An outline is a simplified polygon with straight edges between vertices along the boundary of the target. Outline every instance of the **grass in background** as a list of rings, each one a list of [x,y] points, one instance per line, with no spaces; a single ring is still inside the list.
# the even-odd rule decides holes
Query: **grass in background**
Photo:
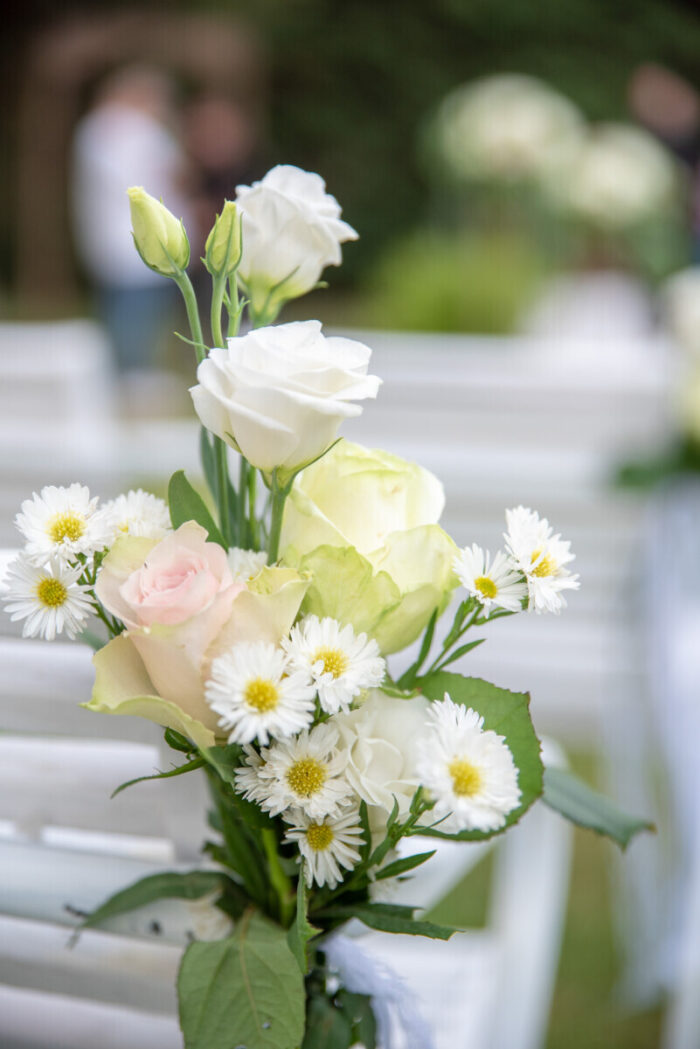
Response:
[[[620,964],[615,945],[611,917],[611,896],[609,870],[611,852],[616,846],[592,833],[576,829],[569,900],[559,968],[545,1049],[659,1049],[663,1016],[661,1009],[632,1013],[625,1012],[616,1002],[616,987],[620,973]],[[467,928],[482,926],[486,919],[492,861],[488,857],[431,912],[431,918]],[[591,781],[596,777],[586,774],[594,767],[590,757],[586,755],[572,761],[577,771]]]

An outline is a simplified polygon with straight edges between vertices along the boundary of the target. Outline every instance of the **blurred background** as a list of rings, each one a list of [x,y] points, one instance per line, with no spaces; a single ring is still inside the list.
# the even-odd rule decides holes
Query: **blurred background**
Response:
[[[659,830],[617,856],[610,844],[577,831],[569,907],[547,1049],[644,1049],[669,1044],[679,995],[699,970],[695,936],[700,920],[700,836],[698,799],[700,555],[700,14],[693,0],[563,0],[558,4],[509,0],[404,0],[400,5],[364,0],[263,0],[61,4],[29,0],[6,13],[0,49],[0,351],[4,375],[0,400],[0,544],[14,545],[13,517],[22,499],[44,484],[83,481],[105,498],[138,483],[160,493],[176,467],[197,474],[196,433],[186,389],[195,376],[191,349],[172,333],[186,327],[174,289],[143,266],[131,245],[126,186],[140,183],[185,221],[192,245],[192,278],[207,295],[198,257],[221,202],[280,162],[320,172],[361,238],[344,249],[343,268],[326,272],[329,287],[291,305],[282,319],[318,317],[329,327],[358,330],[375,352],[374,371],[385,378],[381,398],[347,434],[421,461],[443,477],[448,497],[445,525],[458,542],[499,546],[505,506],[531,504],[573,543],[583,587],[558,621],[527,617],[497,625],[468,668],[504,686],[531,690],[536,726],[563,743],[573,767],[632,811],[654,818]],[[476,885],[449,900],[450,916],[476,922],[487,879],[477,873]],[[673,1046],[700,1046],[700,1018],[692,1033]]]

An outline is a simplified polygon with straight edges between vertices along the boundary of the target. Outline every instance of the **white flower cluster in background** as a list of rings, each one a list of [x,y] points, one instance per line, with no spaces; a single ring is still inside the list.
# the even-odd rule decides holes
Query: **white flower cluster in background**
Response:
[[[500,551],[493,557],[475,544],[460,551],[454,561],[455,571],[462,585],[472,597],[478,601],[486,618],[497,608],[512,613],[520,611],[524,606],[539,613],[546,612],[558,613],[567,604],[562,591],[579,588],[578,575],[572,575],[566,567],[576,557],[570,551],[570,543],[555,535],[547,520],[530,509],[520,506],[506,511],[507,530],[505,534],[506,552]]]
[[[638,224],[657,214],[668,210],[678,192],[678,176],[674,159],[667,149],[645,130],[627,124],[605,123],[593,126],[556,180],[550,181],[547,188],[556,202],[573,215],[603,229],[614,231]]]
[[[447,166],[455,177],[509,181],[537,175],[544,170],[557,169],[578,146],[585,133],[585,123],[578,109],[566,98],[541,81],[526,75],[508,74],[484,78],[457,88],[442,103],[436,122],[438,147]]]
[[[676,161],[670,151],[649,132],[632,124],[612,123],[590,124],[571,101],[537,78],[516,74],[502,74],[473,81],[456,88],[443,100],[432,125],[436,157],[456,181],[506,185],[527,181],[537,186],[545,203],[581,222],[615,234],[670,209],[679,200],[680,184]]]
[[[128,492],[101,506],[97,497],[91,497],[87,486],[74,483],[67,487],[47,486],[23,502],[14,523],[26,541],[23,550],[8,566],[4,599],[12,621],[24,620],[23,636],[51,640],[63,633],[72,640],[82,631],[96,608],[93,588],[100,560],[118,537],[124,534],[157,538],[165,535],[170,528],[170,519],[166,503],[142,490]]]

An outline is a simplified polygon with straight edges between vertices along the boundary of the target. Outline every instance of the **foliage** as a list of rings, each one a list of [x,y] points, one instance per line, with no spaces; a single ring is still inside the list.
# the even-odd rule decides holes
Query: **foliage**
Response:
[[[522,237],[480,234],[460,236],[421,232],[396,244],[384,255],[365,281],[368,291],[364,310],[371,326],[400,330],[417,330],[437,332],[476,332],[490,334],[504,334],[514,330],[526,307],[531,304],[545,274],[545,262],[532,244]]]

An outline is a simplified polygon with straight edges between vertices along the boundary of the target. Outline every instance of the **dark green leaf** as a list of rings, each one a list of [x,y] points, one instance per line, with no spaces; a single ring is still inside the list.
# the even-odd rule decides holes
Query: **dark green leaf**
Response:
[[[349,1049],[353,1040],[353,1033],[351,1023],[344,1010],[337,1008],[327,997],[320,995],[315,995],[308,1001],[305,1037],[301,1049]]]
[[[186,753],[191,753],[196,750],[196,746],[186,737],[172,728],[168,727],[164,733],[164,740],[171,748]]]
[[[353,1025],[353,1045],[358,1042],[366,1049],[376,1049],[376,1022],[372,1006],[372,1000],[368,995],[353,994],[341,988],[336,997],[344,1011],[349,1017]]]
[[[111,918],[134,910],[163,898],[198,899],[215,890],[223,891],[228,880],[224,874],[212,871],[193,871],[185,873],[173,872],[164,872],[145,877],[113,895],[89,915],[82,924],[81,928],[96,926]]]
[[[195,521],[207,531],[209,540],[217,543],[226,549],[226,545],[219,530],[212,516],[201,497],[195,490],[185,476],[184,471],[178,471],[171,476],[168,488],[168,499],[171,519],[174,529],[189,521]]]
[[[211,820],[213,826],[220,831],[224,839],[227,859],[226,864],[240,876],[249,895],[260,905],[264,905],[267,899],[268,885],[265,875],[266,865],[264,853],[261,848],[260,837],[255,828],[241,816],[238,805],[243,800],[230,790],[226,790],[224,784],[214,777],[210,777],[217,806],[216,818]]]
[[[297,1049],[303,1038],[305,1022],[305,996],[303,976],[287,942],[285,930],[254,912],[247,912],[232,936],[224,940],[192,943],[185,951],[178,976],[178,994],[185,1049],[234,1049],[240,1045],[250,1049]]]
[[[440,701],[447,692],[453,701],[478,712],[484,719],[484,727],[504,737],[518,769],[518,782],[521,793],[521,804],[507,816],[503,829],[515,823],[542,793],[543,781],[543,769],[540,756],[540,744],[535,734],[529,711],[529,695],[525,693],[514,693],[477,678],[469,678],[446,671],[439,671],[421,682],[424,694],[431,700]],[[414,833],[465,840],[478,840],[493,837],[494,832],[464,831],[454,835],[443,832],[439,827],[423,830],[417,827]]]
[[[198,756],[191,761],[166,772],[160,772],[150,775],[138,777],[122,784],[113,791],[111,798],[115,797],[124,790],[131,786],[141,782],[152,780],[157,780],[181,775],[203,767],[205,761]]]
[[[321,916],[333,918],[356,918],[371,928],[390,933],[417,935],[444,940],[449,939],[456,929],[413,918],[414,908],[385,904],[359,903],[355,905],[342,905],[327,907],[321,912]]]
[[[359,815],[362,832],[364,840],[359,850],[362,863],[365,863],[369,858],[371,847],[371,831],[369,821],[368,808],[366,803],[363,799],[360,804]]]
[[[381,880],[392,877],[398,876],[414,869],[426,862],[435,854],[435,850],[406,857],[397,860],[387,865],[376,873],[376,880]]]
[[[298,873],[297,895],[295,919],[287,934],[288,942],[304,976],[308,971],[308,960],[307,943],[321,931],[313,926],[308,920],[307,914],[308,910],[308,895],[303,860]]]
[[[614,839],[624,849],[637,833],[647,830],[654,830],[653,824],[641,818],[631,816],[617,808],[614,803],[565,770],[554,768],[546,768],[544,774],[544,789],[543,800],[547,805],[578,825]]]

